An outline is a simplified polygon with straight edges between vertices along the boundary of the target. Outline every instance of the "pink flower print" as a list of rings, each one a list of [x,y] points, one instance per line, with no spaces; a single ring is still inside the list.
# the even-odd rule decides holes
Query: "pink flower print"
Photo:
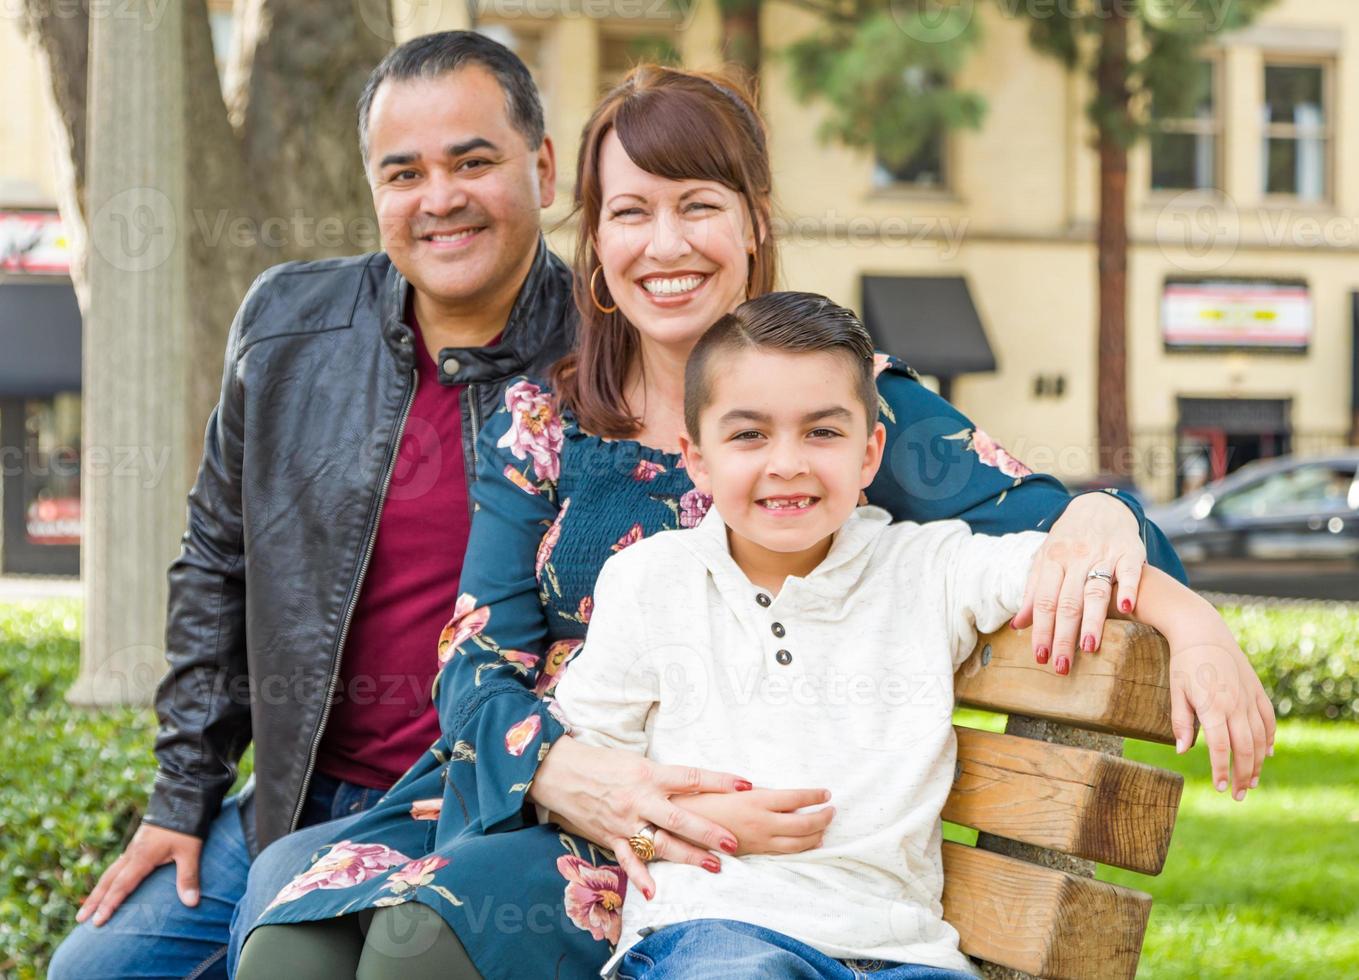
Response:
[[[507,752],[512,756],[517,757],[522,756],[528,747],[537,737],[541,729],[541,718],[535,713],[512,726],[505,734],[505,743]]]
[[[639,482],[651,482],[659,475],[667,472],[665,467],[655,462],[643,459],[639,459],[632,473],[632,478]]]
[[[379,844],[360,844],[345,840],[332,846],[326,854],[282,889],[271,904],[270,908],[295,900],[312,891],[318,890],[348,888],[375,877],[397,865],[406,863],[409,859],[399,852]]]
[[[586,596],[581,599],[578,608],[578,617],[582,623],[588,625],[592,615],[593,605],[593,601],[592,596]]]
[[[539,659],[538,655],[530,653],[526,651],[509,649],[502,649],[500,654],[503,659],[512,663],[520,665],[527,669],[531,669],[537,664]]]
[[[567,664],[584,641],[578,639],[558,640],[550,646],[546,654],[541,672],[535,685],[534,693],[540,698],[550,694],[564,673]]]
[[[973,429],[970,445],[984,464],[997,468],[1006,475],[1017,479],[1030,475],[1032,471],[1024,464],[1016,459],[981,429]]]
[[[447,663],[457,648],[467,641],[481,633],[489,621],[490,609],[483,607],[476,607],[476,598],[463,592],[457,599],[453,616],[441,633],[438,643],[438,659],[441,666]]]
[[[410,817],[415,820],[438,820],[441,813],[443,802],[442,798],[432,798],[424,800],[418,800],[411,804]]]
[[[712,497],[694,488],[688,491],[681,496],[679,503],[679,521],[682,528],[691,528],[697,526],[703,519],[712,503]]]
[[[554,549],[561,535],[562,525],[570,504],[570,497],[563,501],[562,506],[552,524],[544,534],[537,549],[535,564],[535,579],[541,581],[542,570],[549,560]]]
[[[505,402],[512,419],[511,426],[497,444],[497,448],[509,448],[516,459],[532,458],[535,476],[541,480],[556,481],[560,471],[560,454],[563,442],[563,429],[551,396],[542,392],[539,386],[528,381],[522,381],[506,389]]]
[[[565,909],[569,918],[579,928],[588,931],[595,940],[605,939],[611,944],[618,944],[621,928],[621,911],[627,888],[627,880],[620,867],[612,865],[594,866],[573,855],[563,855],[557,859],[557,869],[568,882],[565,891]]]
[[[521,489],[532,495],[541,495],[539,489],[532,484],[518,469],[511,465],[506,465],[503,472],[504,476]]]
[[[401,894],[409,890],[430,884],[433,880],[435,872],[450,864],[447,859],[434,855],[423,858],[413,859],[389,876],[383,887],[391,890],[397,894]]]
[[[641,540],[644,535],[641,523],[636,523],[610,548],[614,552],[619,552]]]
[[[891,359],[889,355],[878,352],[875,352],[873,359],[873,375],[876,380],[889,365]]]

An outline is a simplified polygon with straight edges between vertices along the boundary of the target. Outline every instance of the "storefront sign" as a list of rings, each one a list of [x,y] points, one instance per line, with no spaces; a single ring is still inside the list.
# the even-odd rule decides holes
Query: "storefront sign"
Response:
[[[26,516],[26,533],[29,543],[39,545],[76,545],[80,544],[82,528],[80,498],[48,498],[31,502]]]
[[[1231,348],[1306,351],[1313,328],[1313,304],[1307,282],[1294,280],[1200,280],[1168,279],[1164,287],[1162,307],[1163,338],[1167,348]]]
[[[69,243],[57,212],[36,212],[0,211],[0,271],[15,273],[70,275],[70,254]]]

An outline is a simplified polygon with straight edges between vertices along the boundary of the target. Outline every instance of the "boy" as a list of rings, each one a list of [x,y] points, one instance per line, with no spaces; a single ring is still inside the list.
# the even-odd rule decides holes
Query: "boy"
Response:
[[[774,293],[745,304],[713,326],[697,344],[687,365],[685,464],[697,489],[712,495],[713,506],[697,528],[654,534],[610,558],[599,575],[586,645],[558,685],[556,708],[575,737],[593,744],[634,749],[653,759],[745,773],[759,786],[826,786],[837,810],[818,847],[796,853],[726,856],[719,876],[676,862],[643,865],[624,841],[615,850],[634,884],[656,896],[648,903],[632,888],[623,905],[621,939],[603,974],[634,978],[873,975],[894,980],[972,976],[955,930],[941,919],[940,812],[954,775],[953,678],[981,633],[997,629],[1017,612],[1041,533],[977,536],[961,521],[890,524],[886,511],[856,505],[882,462],[885,432],[878,420],[871,339],[854,314],[810,293]],[[1137,606],[1140,617],[1163,631],[1188,671],[1209,664],[1223,677],[1237,681],[1233,640],[1212,607],[1155,569],[1147,568]],[[848,967],[842,959],[880,961]]]

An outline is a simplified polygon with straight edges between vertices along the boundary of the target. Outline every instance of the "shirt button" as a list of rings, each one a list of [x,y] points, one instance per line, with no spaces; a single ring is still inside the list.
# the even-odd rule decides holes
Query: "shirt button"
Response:
[[[781,638],[785,636],[786,632],[785,627],[780,623],[776,622],[771,625],[771,630],[775,636]]]
[[[444,360],[442,364],[443,372],[447,375],[453,375],[457,374],[461,367],[460,363],[456,358],[450,357]]]
[[[756,596],[756,600],[759,605],[763,607],[769,607],[772,601],[769,595],[762,593],[758,593]]]
[[[785,666],[791,663],[792,657],[791,653],[787,650],[782,649],[777,651],[776,655],[776,659],[779,664]]]

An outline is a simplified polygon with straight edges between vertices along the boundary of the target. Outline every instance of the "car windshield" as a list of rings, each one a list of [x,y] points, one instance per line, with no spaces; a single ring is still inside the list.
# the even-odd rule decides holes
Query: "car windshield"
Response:
[[[1356,467],[1351,463],[1313,463],[1275,473],[1220,498],[1212,512],[1218,517],[1262,517],[1339,511],[1354,508],[1358,501],[1354,492]]]

